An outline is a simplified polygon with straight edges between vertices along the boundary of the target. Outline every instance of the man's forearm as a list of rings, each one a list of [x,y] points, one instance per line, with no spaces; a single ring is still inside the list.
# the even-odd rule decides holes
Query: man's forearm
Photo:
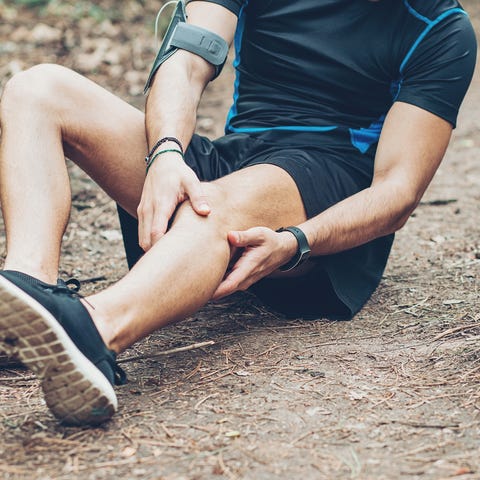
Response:
[[[214,67],[201,57],[181,49],[161,65],[154,79],[147,103],[146,116],[146,130],[149,149],[161,138],[168,136],[174,136],[181,141],[185,150],[195,129],[197,107],[205,87],[214,75]],[[237,22],[236,15],[223,6],[209,2],[192,2],[187,4],[188,23],[204,28],[225,39],[228,45],[232,42]]]
[[[374,178],[370,187],[342,201],[300,226],[305,231],[314,255],[326,255],[353,248],[379,237],[392,233],[402,227],[422,197],[444,155],[449,142],[452,126],[444,120],[420,108],[402,102],[398,102],[393,105],[386,118],[376,153]]]
[[[379,237],[390,234],[402,227],[415,207],[417,201],[414,197],[409,198],[405,191],[398,185],[391,183],[384,182],[366,189],[344,200],[333,206],[299,226],[307,236],[313,255],[325,255],[332,254],[358,246]]]
[[[205,66],[200,65],[200,69],[196,68],[186,52],[177,52],[173,57],[163,64],[157,73],[147,101],[146,110],[146,132],[149,149],[161,138],[169,136],[177,138],[182,144],[185,150],[189,143],[195,129],[197,108],[203,91],[207,82],[205,72]]]

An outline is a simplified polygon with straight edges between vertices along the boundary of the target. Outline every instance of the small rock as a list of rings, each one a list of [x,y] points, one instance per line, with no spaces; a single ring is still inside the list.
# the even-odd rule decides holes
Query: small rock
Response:
[[[306,410],[306,414],[311,417],[318,415],[331,415],[332,412],[325,409],[317,406],[318,407],[313,407],[309,408]]]
[[[442,304],[447,305],[453,305],[460,304],[464,302],[463,300],[455,299],[449,299],[442,302],[444,303]]]
[[[122,235],[120,231],[116,230],[105,230],[100,233],[101,237],[109,241],[115,241],[122,240]]]
[[[359,400],[361,400],[367,396],[365,392],[359,391],[351,391],[349,395],[350,399],[358,401]]]
[[[204,118],[198,119],[197,123],[197,127],[205,130],[209,130],[213,128],[214,126],[214,120],[211,118],[208,117]]]
[[[445,238],[444,236],[438,235],[431,238],[431,241],[438,244],[444,243],[446,239]]]
[[[131,446],[128,446],[123,449],[121,454],[123,458],[130,458],[134,456],[137,452],[137,449]]]
[[[457,140],[456,145],[457,145],[462,148],[471,148],[475,146],[475,143],[473,139],[467,138],[463,138],[465,139],[461,139]]]
[[[37,24],[29,34],[28,39],[38,45],[42,45],[59,41],[62,37],[62,32],[45,24]]]
[[[12,76],[20,72],[24,69],[24,65],[20,61],[16,60],[12,60],[8,65],[8,70],[10,74]]]
[[[12,42],[19,43],[27,41],[32,33],[30,29],[26,28],[25,26],[21,26],[21,27],[15,29],[13,33],[10,35],[10,39]]]

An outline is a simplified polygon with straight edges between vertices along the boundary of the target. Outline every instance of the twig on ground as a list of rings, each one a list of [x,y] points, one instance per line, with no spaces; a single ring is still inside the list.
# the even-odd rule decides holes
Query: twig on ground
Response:
[[[23,475],[27,475],[30,473],[27,469],[19,468],[14,466],[4,465],[0,465],[0,471],[3,471],[4,473],[13,474]]]
[[[124,363],[147,359],[151,359],[164,356],[182,352],[189,351],[202,348],[208,346],[214,345],[216,343],[213,341],[202,342],[193,344],[188,346],[172,349],[150,354],[140,355],[134,355],[117,360],[118,363]]]
[[[175,437],[174,433],[172,433],[162,422],[160,425],[161,428],[165,433],[167,437],[167,438],[172,439]]]
[[[34,375],[28,375],[24,376],[20,376],[12,377],[14,376],[4,377],[0,377],[0,382],[14,382],[31,381],[36,379],[38,378]]]
[[[99,276],[81,279],[79,281],[84,284],[87,283],[96,283],[98,282],[107,280],[107,277],[104,275],[100,276]]]
[[[426,201],[421,201],[419,205],[422,206],[442,206],[450,204],[455,203],[459,200],[456,199],[434,199],[436,200]]]
[[[460,424],[428,424],[413,422],[409,422],[396,420],[392,420],[389,422],[381,422],[380,425],[384,425],[395,424],[407,426],[415,428],[438,429],[445,429],[449,428],[456,429],[460,428]]]
[[[433,341],[437,341],[441,339],[451,335],[462,331],[469,330],[475,328],[480,328],[480,323],[476,322],[471,324],[455,327],[448,329],[434,337]]]
[[[215,393],[208,395],[196,403],[194,407],[194,411],[197,411],[202,404],[209,399],[213,397],[215,397],[219,395],[219,393]]]
[[[472,369],[464,374],[462,377],[462,379],[466,379],[473,374],[479,371],[480,371],[480,366],[478,366],[473,369]]]
[[[197,373],[200,371],[202,364],[202,363],[200,360],[197,365],[191,372],[186,375],[185,380],[189,380],[191,378]]]
[[[289,443],[290,446],[292,446],[304,439],[311,435],[312,435],[316,432],[312,431],[309,431],[296,438]]]

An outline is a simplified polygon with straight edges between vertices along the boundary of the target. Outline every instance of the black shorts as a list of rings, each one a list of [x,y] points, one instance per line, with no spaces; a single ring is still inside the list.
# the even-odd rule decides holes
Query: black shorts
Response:
[[[244,134],[230,134],[213,141],[194,134],[184,159],[202,181],[211,181],[244,168],[258,164],[271,164],[279,166],[292,176],[300,192],[308,218],[315,216],[341,200],[367,187],[371,181],[373,166],[364,155],[352,162],[351,155],[356,155],[341,139],[331,138],[327,144],[318,145],[318,136],[314,142],[309,133],[298,135],[278,134],[255,136]],[[290,317],[347,319],[352,317],[362,306],[378,285],[383,272],[393,238],[389,236],[339,254],[313,258],[317,265],[307,275],[297,278],[263,279],[252,287],[251,291],[272,308]],[[119,207],[120,218],[129,267],[133,266],[143,252],[138,245],[137,221]]]

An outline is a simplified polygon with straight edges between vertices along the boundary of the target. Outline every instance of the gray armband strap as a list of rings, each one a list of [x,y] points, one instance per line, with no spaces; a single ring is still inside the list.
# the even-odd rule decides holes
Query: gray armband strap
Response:
[[[193,25],[185,23],[186,17],[183,2],[179,1],[176,9],[154,63],[145,87],[144,92],[145,94],[151,86],[154,77],[161,64],[174,54],[179,48],[193,53],[200,56],[215,67],[215,74],[212,80],[219,75],[225,63],[228,52],[228,44],[222,37],[206,29]]]
[[[185,23],[179,23],[174,32],[171,42],[172,46],[189,51],[200,56],[215,67],[215,76],[218,76],[226,60],[228,52],[228,45],[224,39],[218,35],[210,31],[203,28]]]

